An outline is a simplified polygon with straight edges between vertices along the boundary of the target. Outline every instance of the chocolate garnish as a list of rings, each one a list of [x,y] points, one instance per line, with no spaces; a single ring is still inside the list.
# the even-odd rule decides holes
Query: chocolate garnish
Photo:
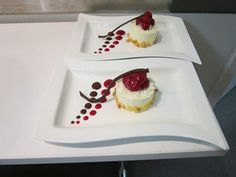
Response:
[[[143,14],[139,16],[138,16],[127,21],[117,27],[110,32],[107,33],[107,35],[98,35],[99,38],[104,38],[108,36],[110,36],[110,34],[112,34],[118,29],[128,23],[141,17],[145,15]]]
[[[107,95],[107,94],[110,90],[115,82],[127,75],[129,75],[136,72],[143,72],[147,73],[149,72],[148,68],[146,69],[141,68],[139,69],[135,69],[124,73],[120,75],[113,79],[111,83],[109,85],[104,93],[104,95],[96,99],[94,98],[89,98],[82,93],[81,91],[79,92],[81,97],[82,97],[88,101],[92,103],[94,103],[101,102]]]

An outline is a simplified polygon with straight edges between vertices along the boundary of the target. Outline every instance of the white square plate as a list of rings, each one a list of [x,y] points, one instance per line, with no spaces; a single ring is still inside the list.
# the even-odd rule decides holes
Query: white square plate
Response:
[[[64,62],[59,63],[56,68],[54,78],[52,81],[45,104],[45,108],[37,132],[36,137],[46,141],[60,143],[83,143],[116,140],[123,140],[129,138],[131,142],[137,138],[141,138],[141,141],[150,138],[155,138],[168,141],[185,141],[204,144],[222,149],[227,149],[228,147],[217,121],[208,102],[197,76],[192,63],[175,59],[160,58],[158,61],[154,58],[144,58],[142,59],[107,61],[88,61],[68,59]],[[159,90],[155,103],[149,110],[139,113],[134,113],[122,109],[118,109],[112,96],[112,94],[107,97],[108,101],[102,104],[102,109],[95,109],[95,103],[92,104],[92,108],[88,109],[86,114],[80,114],[80,113],[87,101],[80,96],[79,91],[87,95],[93,90],[91,86],[96,81],[103,83],[105,80],[114,78],[122,73],[137,68],[149,68],[150,71],[148,76],[154,80],[156,85]],[[91,110],[95,110],[97,114],[93,116],[88,115]],[[102,86],[102,88],[96,91],[99,93],[106,87]],[[88,116],[89,120],[83,120],[83,116]],[[77,114],[81,116],[81,119],[76,119]],[[79,124],[75,123],[79,120]]]
[[[79,57],[80,59],[93,60],[100,60],[119,59],[126,58],[149,57],[154,57],[175,58],[189,60],[199,64],[202,64],[188,33],[182,19],[177,17],[158,15],[153,16],[156,22],[158,31],[158,38],[157,42],[153,45],[147,48],[141,48],[137,47],[132,44],[127,42],[127,36],[131,23],[130,23],[120,28],[126,32],[122,40],[120,40],[118,45],[114,45],[116,48],[110,48],[110,52],[105,52],[103,46],[106,40],[98,37],[98,35],[108,34],[107,33],[126,21],[134,17],[135,16],[124,16],[114,17],[94,16],[83,14],[79,14],[78,21],[75,26],[72,34],[71,41],[68,48],[68,55],[74,57]],[[98,52],[99,47],[103,49],[101,54],[95,53],[94,52]],[[110,43],[114,42],[116,36],[114,36]],[[110,46],[106,44],[108,48]]]

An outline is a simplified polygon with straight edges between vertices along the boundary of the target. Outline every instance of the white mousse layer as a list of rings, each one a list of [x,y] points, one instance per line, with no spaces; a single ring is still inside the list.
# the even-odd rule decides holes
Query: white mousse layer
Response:
[[[133,106],[140,107],[146,104],[152,100],[154,96],[156,89],[155,84],[153,80],[149,79],[149,87],[145,89],[139,91],[135,91],[133,92],[127,89],[124,85],[121,79],[116,83],[116,95],[119,101],[120,102],[124,104],[126,106]]]
[[[136,25],[136,24],[134,21],[131,25],[131,29],[129,35],[129,37],[133,39],[133,40],[137,40],[139,42],[147,42],[151,44],[153,44],[156,39],[157,35],[157,29],[155,28],[155,24],[151,29],[147,30],[143,30],[141,26],[140,25]]]

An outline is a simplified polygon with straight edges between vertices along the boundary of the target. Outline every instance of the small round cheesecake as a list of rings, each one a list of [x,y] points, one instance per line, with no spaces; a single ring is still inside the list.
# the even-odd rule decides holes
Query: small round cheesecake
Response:
[[[144,13],[144,15],[138,18],[137,18],[135,22],[131,23],[130,31],[128,35],[128,42],[132,42],[135,46],[145,48],[150,46],[154,44],[157,38],[158,31],[156,25],[155,26],[155,21],[152,17],[152,13],[149,11],[148,11]]]
[[[130,111],[135,112],[141,112],[146,110],[150,108],[152,105],[155,99],[155,93],[157,89],[156,90],[155,84],[153,80],[149,79],[149,85],[147,88],[137,91],[131,91],[125,87],[125,86],[121,80],[117,81],[115,90],[114,94],[113,94],[118,108],[123,108]]]
[[[156,40],[157,36],[157,29],[154,27],[151,28],[147,30],[143,30],[141,26],[137,25],[134,23],[131,24],[131,29],[129,34],[128,35],[128,40],[134,44],[135,45],[139,47],[144,47],[142,48],[148,47],[154,44]]]

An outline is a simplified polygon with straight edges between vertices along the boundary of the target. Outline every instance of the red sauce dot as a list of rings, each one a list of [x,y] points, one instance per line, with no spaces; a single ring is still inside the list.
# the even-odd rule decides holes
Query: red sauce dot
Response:
[[[121,36],[118,36],[117,35],[116,40],[120,40],[124,37]]]
[[[110,91],[108,91],[105,89],[101,91],[101,93],[103,96],[106,92],[106,96],[110,94]]]
[[[99,103],[95,105],[96,110],[97,109],[99,109],[103,106]]]
[[[72,121],[71,120],[71,124],[74,124],[76,122]]]
[[[76,124],[80,124],[80,121],[78,120],[77,119]]]
[[[124,35],[125,33],[125,31],[121,30],[119,30],[115,33],[118,35]]]
[[[107,80],[102,84],[107,88],[108,88],[112,81],[112,79],[107,79],[109,80]],[[117,84],[113,83],[111,88],[115,86]]]
[[[110,49],[109,48],[105,48],[104,51],[108,52]]]
[[[84,116],[83,118],[84,120],[88,120],[90,118],[88,116]]]
[[[90,110],[90,115],[93,116],[97,113],[95,112],[97,111],[93,110],[91,112]]]
[[[105,97],[101,99],[100,102],[103,103],[107,101],[106,97]]]
[[[108,46],[111,48],[112,48],[116,47],[113,45]]]
[[[90,118],[88,116],[84,116],[83,119],[84,120],[88,120]]]
[[[118,43],[119,45],[119,41],[114,41],[113,44],[117,45]]]

